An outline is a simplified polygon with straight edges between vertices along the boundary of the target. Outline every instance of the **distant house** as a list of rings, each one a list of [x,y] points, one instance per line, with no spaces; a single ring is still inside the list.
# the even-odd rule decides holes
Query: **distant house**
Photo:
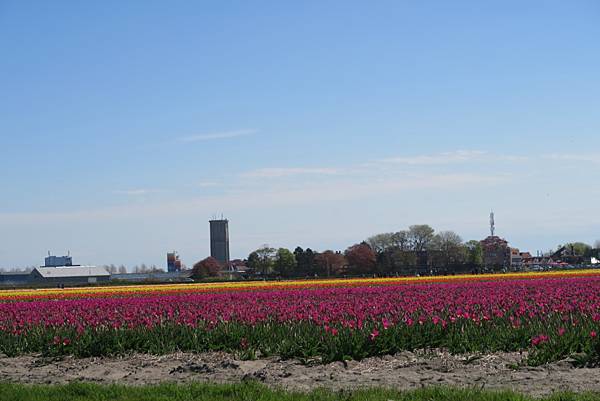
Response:
[[[511,248],[510,265],[512,268],[517,269],[521,269],[522,267],[522,259],[523,259],[520,252],[518,248]]]
[[[60,267],[39,267],[34,269],[30,275],[30,282],[35,283],[47,283],[61,285],[86,284],[90,284],[102,282],[106,282],[110,280],[110,273],[101,267],[87,266],[77,266],[73,267],[69,266],[62,266]]]
[[[528,259],[529,259],[533,258],[532,254],[529,252],[521,252],[520,255],[523,260]]]
[[[578,254],[573,244],[562,246],[562,247],[552,254],[552,259],[556,261],[561,262],[564,264],[577,265],[586,263],[586,258],[588,262],[590,259],[585,257],[583,254]]]
[[[552,257],[544,256],[531,256],[529,257],[523,257],[522,262],[523,266],[528,269],[545,268],[549,266],[556,265],[556,263]]]
[[[248,266],[247,266],[245,261],[240,259],[235,259],[231,261],[230,260],[229,270],[239,272],[244,272],[244,273],[248,271]]]

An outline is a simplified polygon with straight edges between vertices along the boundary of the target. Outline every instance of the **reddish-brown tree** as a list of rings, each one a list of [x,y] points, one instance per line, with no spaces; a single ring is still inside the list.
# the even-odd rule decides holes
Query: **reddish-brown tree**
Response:
[[[350,247],[345,251],[345,257],[352,272],[361,274],[374,272],[376,265],[376,255],[369,245],[363,242],[364,243],[357,244]]]
[[[214,257],[208,257],[200,261],[193,265],[192,277],[196,279],[200,278],[209,277],[213,277],[218,276],[221,269],[221,265]]]
[[[322,272],[327,276],[339,274],[345,265],[346,261],[344,255],[338,252],[328,250],[315,255],[315,262]]]

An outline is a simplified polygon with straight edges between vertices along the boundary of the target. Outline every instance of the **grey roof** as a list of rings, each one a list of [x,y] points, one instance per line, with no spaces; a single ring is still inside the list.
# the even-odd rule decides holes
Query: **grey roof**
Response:
[[[89,266],[80,266],[76,267],[39,267],[34,269],[44,278],[63,277],[89,277],[106,276],[110,276],[110,273],[101,267]]]
[[[28,275],[32,272],[30,271],[21,271],[19,272],[12,271],[8,272],[0,272],[0,276],[13,276],[24,275]]]

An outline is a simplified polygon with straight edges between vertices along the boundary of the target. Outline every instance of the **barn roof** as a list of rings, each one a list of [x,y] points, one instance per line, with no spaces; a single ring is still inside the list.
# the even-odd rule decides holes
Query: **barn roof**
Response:
[[[34,269],[43,277],[46,278],[61,277],[59,278],[70,277],[87,277],[110,276],[110,273],[101,267],[89,266],[79,266],[77,267],[39,267]]]

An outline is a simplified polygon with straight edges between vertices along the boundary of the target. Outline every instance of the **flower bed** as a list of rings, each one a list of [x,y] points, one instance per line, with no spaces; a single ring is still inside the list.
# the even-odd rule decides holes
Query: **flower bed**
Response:
[[[361,286],[330,288],[271,288],[213,292],[150,293],[129,297],[98,298],[29,300],[0,303],[0,352],[12,355],[30,352],[44,352],[50,354],[72,354],[80,356],[116,354],[134,351],[156,353],[221,350],[239,353],[243,357],[275,354],[285,357],[320,358],[325,361],[361,358],[422,348],[445,347],[452,352],[531,351],[529,362],[536,365],[575,354],[581,364],[597,363],[600,347],[596,333],[600,331],[600,277],[569,276],[546,278],[535,276],[528,280],[464,281],[432,283],[374,285],[370,282]]]

